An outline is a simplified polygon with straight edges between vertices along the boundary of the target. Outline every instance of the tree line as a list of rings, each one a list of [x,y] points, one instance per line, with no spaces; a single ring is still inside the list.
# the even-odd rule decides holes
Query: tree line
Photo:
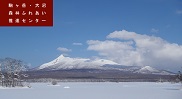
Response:
[[[17,87],[15,86],[23,87],[23,80],[21,78],[26,76],[28,76],[22,73],[22,72],[27,70],[28,66],[24,63],[23,62],[23,61],[11,58],[4,58],[6,59],[1,59],[0,62],[0,86],[7,87]]]

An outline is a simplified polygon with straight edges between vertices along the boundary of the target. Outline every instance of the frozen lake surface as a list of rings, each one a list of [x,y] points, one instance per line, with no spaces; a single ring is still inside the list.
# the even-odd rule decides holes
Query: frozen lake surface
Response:
[[[108,82],[94,83],[81,83],[76,82],[72,83],[59,83],[57,86],[49,85],[49,83],[33,83],[31,84],[32,88],[4,88],[0,87],[0,95],[1,99],[182,99],[182,85],[178,83],[177,84],[165,83],[144,82],[128,82],[112,83]]]

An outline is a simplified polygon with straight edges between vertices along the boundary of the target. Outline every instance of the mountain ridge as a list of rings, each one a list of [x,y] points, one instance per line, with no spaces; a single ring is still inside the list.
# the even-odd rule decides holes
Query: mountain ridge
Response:
[[[45,63],[38,67],[37,70],[53,70],[70,69],[93,69],[110,70],[118,70],[126,72],[138,73],[145,74],[150,74],[167,75],[172,75],[172,73],[164,70],[159,70],[154,68],[150,66],[124,66],[115,62],[111,61],[112,60],[102,59],[97,59],[81,58],[74,58],[66,57],[63,55],[61,55],[55,59],[54,60],[47,63]]]
[[[99,69],[100,67],[108,64],[111,65],[119,65],[119,64],[109,60],[103,59],[97,59],[93,60],[86,58],[75,58],[65,57],[64,55],[60,55],[60,56],[52,61],[49,62],[41,65],[41,66],[37,68],[39,69],[50,68],[54,69],[52,68],[59,69],[70,69],[75,68],[73,69],[78,68],[76,69],[83,68],[95,68]]]

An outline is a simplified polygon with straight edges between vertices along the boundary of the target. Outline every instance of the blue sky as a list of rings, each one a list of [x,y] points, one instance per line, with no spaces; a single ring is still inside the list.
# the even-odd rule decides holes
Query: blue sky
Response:
[[[107,39],[106,36],[115,31],[127,30],[138,34],[159,37],[163,39],[172,44],[173,43],[178,44],[180,47],[182,44],[182,1],[180,0],[54,0],[54,27],[0,27],[0,58],[9,57],[20,59],[32,64],[33,67],[38,66],[55,58],[61,54],[66,52],[71,57],[86,57],[99,56],[99,52],[95,50],[88,50],[89,45],[87,41],[90,40],[95,40],[104,41]],[[67,48],[69,51],[59,51],[58,48]],[[80,43],[83,45],[73,45],[73,43]]]

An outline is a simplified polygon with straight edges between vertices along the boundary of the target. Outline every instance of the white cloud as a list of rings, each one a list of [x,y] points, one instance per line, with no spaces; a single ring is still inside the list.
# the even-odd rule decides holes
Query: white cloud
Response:
[[[177,10],[176,13],[178,14],[182,14],[182,10]]]
[[[153,33],[158,33],[160,31],[158,29],[152,28],[151,31]]]
[[[81,43],[73,43],[73,45],[80,46],[84,44]]]
[[[69,49],[63,47],[59,47],[56,49],[62,52],[71,52],[73,50]]]
[[[181,65],[182,67],[182,60],[181,62],[182,56],[182,45],[179,45],[174,43],[170,43],[166,41],[159,37],[144,35],[138,34],[134,32],[129,32],[125,30],[121,30],[123,31],[116,31],[112,33],[111,33],[106,37],[110,40],[101,41],[97,40],[91,40],[87,41],[88,45],[88,50],[90,50],[97,51],[101,57],[102,56],[103,56],[107,58],[123,65],[126,65],[131,66],[136,65],[143,66],[148,65],[162,69],[168,69],[173,70],[178,68],[178,70]],[[118,39],[117,41],[115,40]]]

